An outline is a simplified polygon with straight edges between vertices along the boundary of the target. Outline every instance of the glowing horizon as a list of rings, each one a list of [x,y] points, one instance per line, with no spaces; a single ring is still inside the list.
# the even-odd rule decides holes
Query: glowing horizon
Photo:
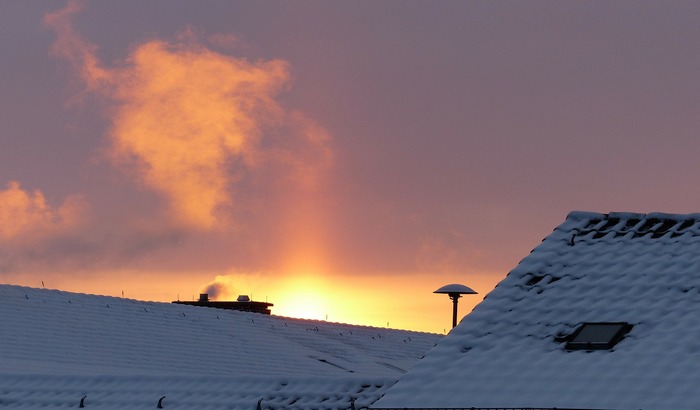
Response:
[[[330,280],[323,276],[309,275],[285,275],[281,281],[277,275],[255,274],[244,274],[233,272],[227,275],[218,275],[211,283],[226,284],[212,300],[236,300],[239,295],[248,295],[252,300],[273,303],[272,314],[286,317],[419,331],[443,334],[451,329],[452,302],[445,296],[431,293],[437,288],[447,283],[438,282],[433,278],[415,275],[410,283],[402,283],[400,287],[387,289],[387,283],[394,283],[391,275],[370,277],[359,279],[355,276],[337,276]],[[86,276],[78,279],[47,273],[36,276],[43,279],[36,283],[15,277],[10,284],[40,288],[43,280],[45,288],[73,292],[169,303],[176,300],[197,300],[200,293],[207,293],[207,284],[192,276],[173,277],[170,272],[152,273],[143,279],[125,281],[123,277],[140,277],[142,272],[110,272],[103,275]],[[478,291],[478,295],[466,296],[460,300],[459,319],[468,314],[502,278],[495,275],[471,279],[469,286]],[[449,282],[464,281],[460,274]],[[148,285],[155,282],[165,284],[157,288]]]

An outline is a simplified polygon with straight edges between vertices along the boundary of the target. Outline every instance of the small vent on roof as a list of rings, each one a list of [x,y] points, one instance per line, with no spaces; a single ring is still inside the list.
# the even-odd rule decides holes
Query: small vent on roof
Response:
[[[548,275],[544,275],[532,273],[528,273],[526,276],[528,279],[525,285],[529,287],[532,287],[536,285],[543,286],[551,284],[560,280],[562,278],[556,276]]]
[[[628,334],[633,326],[625,322],[598,322],[596,323],[583,323],[575,332],[565,339],[567,342],[565,348],[568,350],[610,350]]]
[[[545,276],[541,275],[534,275],[534,273],[526,283],[527,286],[533,286],[539,283]]]

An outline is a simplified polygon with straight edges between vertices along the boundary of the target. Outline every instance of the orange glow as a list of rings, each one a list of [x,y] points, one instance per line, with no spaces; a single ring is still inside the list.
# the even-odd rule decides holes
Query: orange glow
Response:
[[[79,225],[87,210],[87,206],[83,199],[77,196],[67,198],[59,208],[52,208],[47,202],[41,191],[35,190],[31,193],[22,189],[19,182],[12,181],[7,184],[7,189],[0,192],[0,239],[17,241],[49,236],[53,234],[63,232]]]
[[[277,296],[275,300],[275,314],[285,316],[308,319],[324,320],[328,314],[330,308],[332,307],[328,300],[331,291],[326,283],[320,278],[313,276],[304,276],[300,277],[289,278],[283,281],[282,286],[285,291]]]
[[[76,33],[70,23],[70,19],[72,15],[77,13],[82,9],[82,5],[77,1],[71,0],[64,9],[48,14],[44,16],[44,23],[56,31],[60,34],[52,47],[52,52],[56,55],[66,58],[75,64],[80,70],[80,74],[83,80],[87,82],[88,87],[93,88],[98,87],[100,83],[109,75],[104,69],[100,67],[98,59],[94,55],[97,47],[91,44],[84,42],[80,36]]]
[[[273,313],[277,315],[324,320],[373,326],[417,330],[439,333],[447,332],[451,329],[452,302],[444,295],[432,294],[434,290],[448,283],[466,283],[480,294],[460,298],[459,312],[460,318],[469,313],[495,285],[502,278],[497,275],[484,275],[477,278],[467,280],[463,277],[448,277],[418,274],[402,276],[378,275],[367,277],[339,276],[328,277],[310,276],[297,278],[293,277],[281,281],[267,282],[266,292],[270,302],[275,303]]]
[[[155,40],[133,45],[129,54],[113,66],[105,65],[95,54],[97,47],[82,39],[74,30],[70,18],[81,9],[77,2],[70,2],[66,8],[46,16],[44,21],[58,34],[52,52],[73,64],[87,92],[104,96],[111,103],[108,157],[144,187],[157,193],[165,200],[169,218],[178,234],[206,240],[256,229],[256,225],[241,227],[229,222],[237,217],[236,205],[255,207],[261,198],[243,198],[236,188],[237,182],[246,178],[258,189],[273,191],[263,199],[280,206],[270,207],[271,237],[253,238],[263,246],[274,241],[263,263],[269,271],[230,270],[180,273],[139,269],[60,273],[32,273],[33,283],[20,274],[6,273],[2,280],[36,287],[38,277],[50,288],[100,294],[166,302],[196,298],[199,292],[218,292],[216,300],[234,299],[245,293],[255,300],[273,302],[273,314],[294,317],[444,333],[451,324],[451,302],[444,296],[431,293],[447,283],[464,283],[482,294],[460,300],[460,317],[469,312],[503,275],[482,272],[473,279],[451,273],[460,265],[459,251],[440,237],[424,237],[415,253],[415,273],[364,272],[360,275],[344,272],[329,259],[334,241],[328,231],[335,204],[325,177],[334,160],[331,137],[320,124],[280,104],[278,96],[290,86],[290,66],[285,60],[253,61],[216,52],[204,45],[188,30],[174,42]],[[16,238],[34,232],[66,229],[77,224],[85,207],[77,198],[69,198],[58,209],[49,206],[41,192],[27,193],[16,183],[0,193],[0,238]],[[240,41],[228,34],[215,34],[208,43],[232,51]]]
[[[282,164],[292,171],[284,173],[301,187],[316,186],[319,172],[326,168],[332,159],[325,130],[299,113],[286,111],[275,99],[289,84],[289,65],[283,60],[250,61],[217,53],[200,44],[188,29],[175,44],[156,40],[137,45],[121,68],[104,68],[95,55],[96,47],[85,41],[73,30],[70,19],[81,8],[72,1],[65,9],[45,16],[45,22],[58,33],[53,52],[69,60],[77,67],[89,91],[100,93],[116,102],[111,133],[112,142],[111,157],[115,162],[126,165],[140,183],[158,192],[167,199],[172,219],[187,227],[200,230],[222,229],[226,224],[223,208],[235,203],[231,189],[237,178],[268,164]],[[259,141],[270,128],[283,127],[284,148],[261,149]],[[234,40],[221,35],[213,36],[217,43]],[[240,174],[231,175],[232,164]]]
[[[287,80],[287,64],[281,61],[253,64],[223,56],[198,47],[170,46],[161,42],[151,42],[139,47],[134,53],[131,60],[133,66],[122,73],[115,96],[121,103],[114,125],[113,134],[115,153],[121,159],[136,156],[143,183],[159,191],[169,198],[173,215],[188,225],[204,229],[211,229],[217,221],[215,210],[231,201],[227,189],[231,181],[227,173],[229,158],[238,157],[250,165],[256,162],[256,142],[259,137],[261,123],[272,120],[280,109],[271,98]]]
[[[427,274],[417,274],[402,276],[378,274],[364,277],[342,276],[319,276],[315,275],[279,277],[270,273],[244,273],[232,271],[225,276],[231,285],[231,292],[220,300],[226,299],[233,300],[240,294],[248,294],[253,300],[273,302],[272,311],[273,315],[321,320],[337,322],[379,327],[388,327],[445,334],[451,329],[452,309],[451,301],[444,295],[432,294],[434,290],[448,283],[464,283],[480,293],[460,298],[459,309],[459,319],[469,313],[505,275],[494,273],[467,278],[462,275],[435,276]],[[171,272],[146,272],[134,270],[81,273],[69,276],[52,272],[38,273],[30,279],[20,274],[5,274],[3,280],[13,284],[36,287],[40,287],[43,280],[47,288],[120,297],[122,290],[126,298],[166,302],[197,299],[201,285],[217,275],[208,271],[193,275],[175,275]]]

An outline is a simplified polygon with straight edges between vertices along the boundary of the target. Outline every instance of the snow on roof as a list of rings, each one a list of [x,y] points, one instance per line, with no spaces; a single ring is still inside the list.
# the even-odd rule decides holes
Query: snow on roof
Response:
[[[296,319],[251,313],[65,292],[0,284],[0,407],[76,407],[83,394],[92,408],[154,408],[159,397],[166,395],[167,408],[230,408],[253,409],[260,398],[264,406],[291,408],[349,408],[350,398],[356,398],[358,408],[375,400],[437,342],[439,335],[416,332]]]
[[[536,248],[446,337],[371,408],[524,408],[646,409],[700,408],[700,396],[696,393],[700,378],[700,214],[687,215],[618,213],[605,214],[574,212]],[[633,326],[617,345],[601,350],[566,350],[566,342],[582,323],[615,322]]]

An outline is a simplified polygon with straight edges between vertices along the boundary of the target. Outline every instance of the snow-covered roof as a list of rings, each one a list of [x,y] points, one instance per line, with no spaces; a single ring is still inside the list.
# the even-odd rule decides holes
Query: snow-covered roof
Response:
[[[86,408],[154,408],[159,398],[166,395],[164,408],[210,409],[227,408],[254,409],[259,399],[263,399],[262,408],[350,408],[350,398],[357,399],[356,408],[366,406],[375,400],[438,341],[440,335],[288,318],[260,314],[65,292],[5,285],[0,286],[0,408],[77,407],[81,397],[86,394]]]
[[[549,408],[610,409],[682,409],[700,408],[700,397],[697,393],[700,377],[700,214],[685,215],[618,213],[607,214],[572,212],[564,222],[538,246],[446,337],[376,403],[371,408]],[[583,324],[597,322],[622,322],[633,326],[623,339],[611,348],[600,350],[566,350],[566,339]]]

